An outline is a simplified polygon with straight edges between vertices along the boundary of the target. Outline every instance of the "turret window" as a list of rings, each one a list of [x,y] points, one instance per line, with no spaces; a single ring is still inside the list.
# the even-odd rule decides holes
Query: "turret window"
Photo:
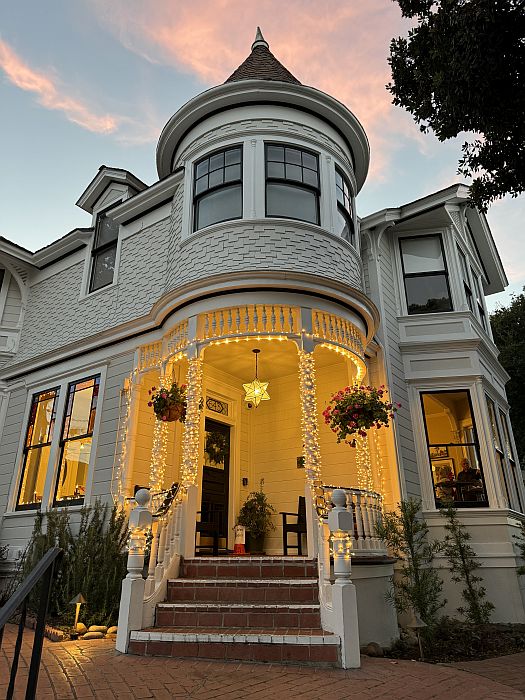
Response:
[[[318,156],[312,153],[295,147],[274,144],[266,144],[266,216],[271,217],[281,217],[305,221],[319,225],[319,171]]]
[[[353,218],[352,199],[352,194],[351,187],[348,180],[337,167],[335,171],[336,179],[337,207],[337,233],[353,245],[355,245],[355,230]]]
[[[198,230],[219,222],[242,218],[242,147],[233,147],[213,154],[196,162],[194,172],[194,230]]]

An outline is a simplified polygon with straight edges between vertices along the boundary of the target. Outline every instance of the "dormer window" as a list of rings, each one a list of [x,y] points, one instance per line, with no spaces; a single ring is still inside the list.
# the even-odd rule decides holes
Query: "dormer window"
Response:
[[[352,197],[352,192],[350,184],[348,180],[342,172],[336,167],[335,171],[336,179],[337,207],[337,233],[343,238],[355,246],[355,230],[353,218]]]
[[[233,147],[215,153],[202,159],[195,164],[194,173],[194,227],[195,231],[220,222],[242,218],[242,147]]]
[[[274,144],[266,144],[266,217],[282,217],[304,221],[319,225],[319,197],[320,193],[319,182],[319,167],[317,155],[305,150],[294,147]]]
[[[441,235],[430,235],[409,237],[400,239],[401,256],[407,308],[408,314],[419,314],[452,311],[452,303]]]
[[[104,213],[100,213],[97,217],[94,243],[92,250],[91,274],[89,288],[89,293],[107,286],[113,283],[119,230],[119,224]]]

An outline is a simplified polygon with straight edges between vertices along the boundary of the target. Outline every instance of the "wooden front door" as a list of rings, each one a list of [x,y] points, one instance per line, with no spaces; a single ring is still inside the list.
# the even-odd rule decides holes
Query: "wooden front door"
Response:
[[[203,474],[201,512],[201,522],[214,523],[217,527],[220,539],[225,538],[225,542],[221,546],[227,546],[228,530],[229,473],[230,453],[230,426],[206,417],[205,424],[205,444]]]

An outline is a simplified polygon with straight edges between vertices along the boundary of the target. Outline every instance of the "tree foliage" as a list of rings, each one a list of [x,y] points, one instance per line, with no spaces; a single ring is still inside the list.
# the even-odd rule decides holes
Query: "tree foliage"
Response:
[[[399,505],[399,512],[390,512],[385,514],[383,520],[376,528],[378,536],[386,542],[391,552],[402,561],[401,577],[394,579],[394,603],[399,612],[414,610],[430,629],[437,623],[438,613],[445,603],[441,596],[442,582],[437,571],[432,566],[433,557],[438,545],[428,542],[428,526],[420,514],[421,502],[412,499],[403,501]]]
[[[468,177],[475,177],[470,191],[473,202],[484,211],[493,200],[508,194],[516,196],[525,190],[525,10],[525,0],[397,0],[404,16],[417,22],[406,37],[399,37],[391,41],[389,62],[392,70],[392,81],[386,88],[393,94],[393,103],[407,109],[423,131],[433,130],[439,140],[444,141],[467,131],[475,135],[474,140],[464,143],[458,172]]]
[[[525,461],[525,393],[523,389],[525,382],[525,293],[514,295],[509,306],[497,309],[491,316],[491,324],[495,343],[500,351],[499,360],[511,378],[506,388],[508,398],[510,405],[510,413],[519,461],[524,465]]]
[[[467,622],[478,625],[490,623],[490,615],[495,606],[486,599],[486,589],[481,584],[483,579],[475,573],[482,566],[470,544],[471,535],[457,517],[457,511],[452,505],[440,512],[447,520],[445,527],[447,532],[442,547],[442,552],[447,558],[451,566],[451,577],[453,582],[463,584],[463,588],[461,593],[464,603],[457,609],[460,614],[464,616]]]

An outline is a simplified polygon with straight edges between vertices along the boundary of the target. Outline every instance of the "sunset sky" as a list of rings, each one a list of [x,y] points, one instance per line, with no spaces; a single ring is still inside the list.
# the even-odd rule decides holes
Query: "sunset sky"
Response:
[[[19,0],[0,4],[0,235],[34,251],[78,226],[90,226],[90,217],[74,204],[101,164],[128,169],[150,185],[156,180],[155,145],[163,125],[180,106],[197,93],[224,81],[249,53],[256,26],[260,25],[272,51],[304,84],[315,86],[344,102],[362,122],[371,143],[371,170],[357,201],[361,217],[384,207],[400,205],[459,181],[456,171],[463,138],[444,143],[421,133],[408,114],[392,105],[385,85],[390,77],[387,59],[390,38],[408,31],[397,4],[391,0],[191,0]],[[491,307],[525,285],[524,229],[525,197],[507,198],[493,206],[487,215],[511,284],[506,293],[488,299]]]

